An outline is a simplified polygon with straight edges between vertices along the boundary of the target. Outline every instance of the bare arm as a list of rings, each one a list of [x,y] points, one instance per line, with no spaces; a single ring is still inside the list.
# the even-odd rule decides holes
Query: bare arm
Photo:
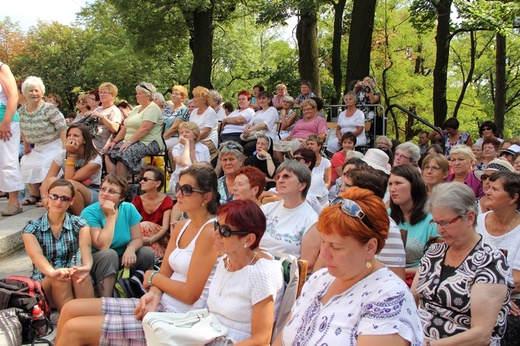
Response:
[[[166,130],[163,136],[164,139],[167,139],[173,136],[178,130],[179,126],[184,120],[181,118],[178,118],[174,119],[172,126]]]
[[[274,303],[273,296],[270,296],[255,304],[253,308],[251,326],[251,338],[245,340],[234,345],[243,346],[269,345],[271,337],[274,321]]]
[[[325,169],[324,176],[324,181],[327,188],[327,190],[330,186],[331,182],[331,177],[332,171],[331,167],[327,167],[329,168]]]
[[[301,244],[301,251],[300,258],[308,262],[309,273],[314,272],[313,267],[317,260],[319,254],[321,241],[318,231],[315,223],[305,234],[302,239]]]
[[[5,113],[2,121],[0,124],[0,140],[8,140],[11,136],[10,128],[10,124],[15,113],[17,108],[18,96],[17,88],[15,79],[9,67],[5,64],[0,67],[0,82],[7,97],[7,101]]]
[[[357,346],[375,346],[379,345],[384,346],[388,345],[397,346],[405,346],[410,345],[410,342],[399,335],[400,334],[394,333],[396,334],[378,335],[361,335],[358,337]]]

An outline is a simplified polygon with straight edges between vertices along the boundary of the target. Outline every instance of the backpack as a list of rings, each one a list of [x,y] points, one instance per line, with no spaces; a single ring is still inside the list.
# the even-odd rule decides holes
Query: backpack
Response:
[[[50,306],[46,298],[40,282],[27,277],[19,276],[9,276],[0,280],[0,309],[5,309],[13,307],[21,309],[24,312],[18,316],[22,325],[22,335],[23,343],[32,343],[37,337],[44,336],[36,333],[36,328],[41,326],[33,325],[32,310],[35,305],[38,305],[44,313],[46,329],[48,335],[53,329],[50,320],[50,315],[51,311]]]
[[[124,268],[119,271],[116,283],[115,284],[113,295],[116,298],[140,298],[147,292],[142,285],[144,276],[145,273],[141,270],[136,270],[132,268]]]

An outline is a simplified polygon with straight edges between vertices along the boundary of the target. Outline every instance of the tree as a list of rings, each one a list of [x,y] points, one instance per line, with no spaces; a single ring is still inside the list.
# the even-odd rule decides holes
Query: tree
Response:
[[[26,46],[25,36],[18,22],[13,22],[9,17],[5,17],[0,23],[0,61],[10,65],[12,60],[18,55],[22,53],[25,50]]]
[[[318,44],[317,37],[317,9],[318,3],[312,0],[307,0],[300,3],[299,15],[299,19],[296,30],[296,35],[298,42],[299,53],[298,68],[301,79],[306,80],[310,82],[313,90],[319,98],[321,95],[321,88],[319,66]]]

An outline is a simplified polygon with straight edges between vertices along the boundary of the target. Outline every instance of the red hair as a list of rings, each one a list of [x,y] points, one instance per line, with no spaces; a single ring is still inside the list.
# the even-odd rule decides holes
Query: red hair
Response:
[[[258,189],[256,196],[257,199],[265,189],[266,181],[266,176],[261,170],[256,167],[252,166],[244,166],[238,170],[235,176],[242,174],[248,178],[251,188],[256,186]]]
[[[240,95],[245,95],[248,99],[250,101],[252,97],[252,96],[249,91],[248,91],[244,89],[238,92],[237,97],[242,96]]]
[[[216,215],[226,215],[225,220],[226,224],[237,228],[240,230],[248,231],[256,235],[256,240],[251,244],[250,248],[253,249],[257,248],[264,233],[266,228],[266,219],[265,215],[256,202],[249,200],[234,200],[220,206]]]

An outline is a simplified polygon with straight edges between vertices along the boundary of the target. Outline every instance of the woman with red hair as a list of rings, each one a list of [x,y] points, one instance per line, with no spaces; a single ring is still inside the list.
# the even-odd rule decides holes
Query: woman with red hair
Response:
[[[233,141],[241,143],[240,136],[243,132],[246,126],[250,121],[255,113],[254,109],[250,108],[251,98],[251,94],[246,90],[240,90],[237,95],[238,101],[238,108],[236,109],[221,121],[221,131],[220,135],[221,143],[227,141]]]

